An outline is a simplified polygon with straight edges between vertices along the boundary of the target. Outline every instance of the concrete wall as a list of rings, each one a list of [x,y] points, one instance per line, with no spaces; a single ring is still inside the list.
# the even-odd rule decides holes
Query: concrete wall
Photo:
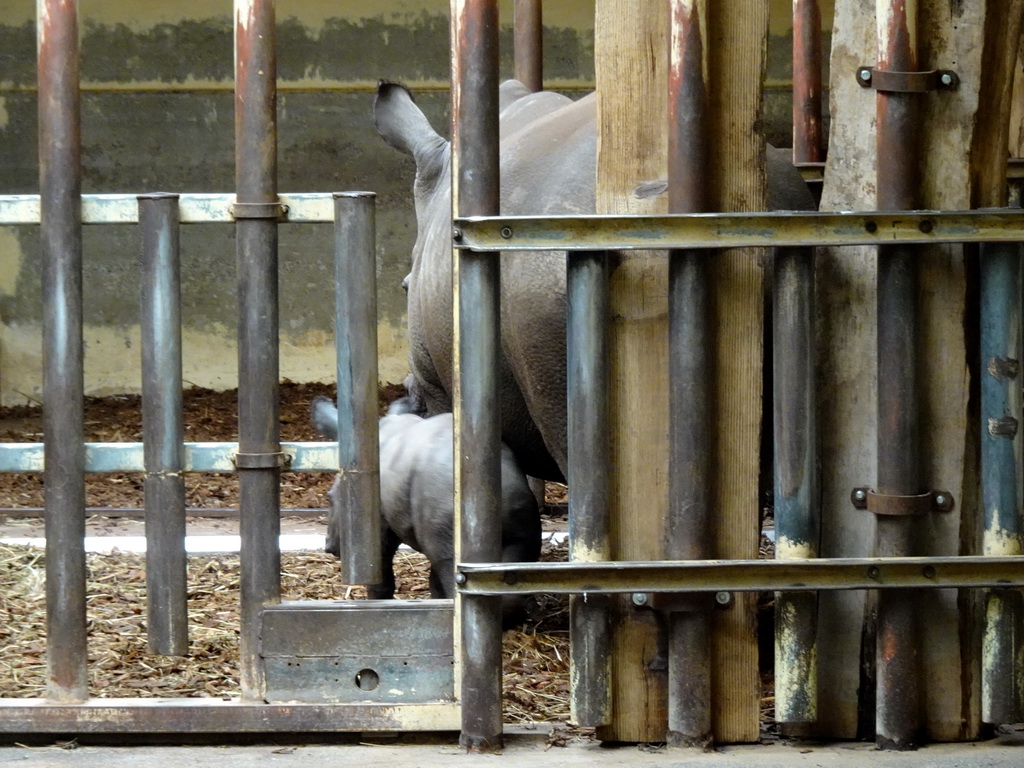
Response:
[[[405,371],[404,297],[399,283],[408,270],[415,226],[409,193],[414,165],[378,140],[371,121],[372,92],[378,77],[409,83],[437,129],[447,135],[448,0],[362,0],[340,3],[317,0],[278,0],[280,191],[374,190],[378,195],[378,255],[380,378],[399,382]],[[135,3],[122,0],[80,0],[84,192],[224,192],[233,190],[233,51],[230,1],[183,0],[173,3]],[[139,235],[135,228],[106,226],[85,229],[85,286],[86,388],[90,395],[139,390]],[[236,384],[234,227],[193,224],[182,229],[185,380],[197,385],[228,389]],[[331,231],[327,225],[285,225],[281,231],[281,375],[294,380],[329,380],[334,376]],[[38,400],[41,390],[40,265],[37,227],[0,227],[0,404]],[[0,4],[0,194],[37,193],[38,187],[34,3]],[[593,1],[561,0],[545,4],[545,72],[548,86],[575,95],[593,88]],[[772,91],[766,101],[766,130],[773,141],[786,143],[789,133],[789,0],[773,0],[773,26],[769,55]],[[503,75],[511,73],[511,29],[503,28]],[[512,0],[503,0],[501,17],[510,24]]]

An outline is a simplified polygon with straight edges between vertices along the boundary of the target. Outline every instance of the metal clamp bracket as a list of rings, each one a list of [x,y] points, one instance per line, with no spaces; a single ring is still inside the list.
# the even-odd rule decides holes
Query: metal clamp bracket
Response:
[[[237,219],[269,219],[278,220],[286,218],[288,211],[288,207],[279,201],[270,203],[237,203],[232,204],[230,210],[233,217]]]
[[[959,84],[959,76],[953,70],[938,70],[907,72],[879,69],[874,67],[863,66],[857,68],[856,79],[859,85],[864,88],[872,88],[878,91],[901,93],[916,93],[940,90],[955,90]]]
[[[288,466],[291,460],[290,454],[283,452],[261,453],[243,453],[237,452],[232,454],[232,460],[236,468],[240,470],[253,469],[283,468]]]
[[[896,516],[919,515],[931,512],[948,512],[954,508],[954,498],[949,492],[937,490],[915,495],[888,495],[880,494],[867,487],[855,487],[851,493],[851,501],[855,508],[869,511],[877,515]]]

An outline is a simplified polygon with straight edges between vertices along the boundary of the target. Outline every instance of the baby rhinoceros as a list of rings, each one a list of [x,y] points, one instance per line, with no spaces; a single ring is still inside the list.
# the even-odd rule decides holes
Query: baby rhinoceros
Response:
[[[404,397],[393,403],[379,423],[380,475],[384,582],[367,588],[370,599],[392,598],[396,589],[392,559],[401,542],[426,555],[430,563],[430,590],[432,598],[451,598],[455,597],[454,562],[454,501],[453,420],[451,412],[427,418],[416,415],[416,399]],[[502,483],[502,561],[507,562],[534,562],[540,557],[541,529],[537,501],[510,449],[502,444],[501,459]],[[318,432],[328,439],[337,439],[338,425],[337,409],[329,399],[317,396],[312,402],[313,420]],[[338,480],[330,491],[331,503],[326,550],[339,556],[341,514],[337,504]],[[522,609],[522,601],[505,605],[506,626]]]

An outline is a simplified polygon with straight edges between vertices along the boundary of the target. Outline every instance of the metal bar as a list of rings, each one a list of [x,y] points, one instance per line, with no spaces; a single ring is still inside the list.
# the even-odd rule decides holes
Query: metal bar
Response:
[[[774,462],[774,490],[776,541],[776,557],[780,559],[805,559],[819,556],[819,521],[814,373],[814,257],[812,249],[777,249],[774,263],[773,336]],[[779,593],[775,597],[775,668],[776,720],[780,722],[814,722],[817,718],[817,596],[813,593]]]
[[[459,559],[467,562],[499,560],[501,549],[500,399],[497,382],[500,350],[499,329],[499,261],[486,255],[461,252],[458,256],[458,344],[456,459],[461,515]],[[454,26],[453,106],[454,136],[453,199],[457,215],[494,215],[500,207],[498,132],[498,12],[496,0],[453,0],[452,19]],[[461,700],[463,716],[460,743],[470,751],[498,750],[502,743],[500,602],[495,598],[468,596],[461,598]]]
[[[702,250],[674,250],[669,255],[669,494],[666,554],[671,559],[707,559],[713,555],[710,535],[712,430],[712,361],[713,331],[710,321],[712,287],[709,252]],[[707,4],[704,0],[673,0],[669,3],[671,56],[668,77],[668,204],[670,213],[695,213],[707,210],[708,125]],[[668,614],[668,719],[667,738],[669,745],[709,748],[713,740],[711,713],[711,626],[709,608],[698,608]]]
[[[142,508],[130,507],[86,507],[85,512],[86,517],[99,516],[114,518],[144,519],[146,511]],[[226,518],[238,517],[239,511],[237,507],[186,507],[185,513],[187,517]],[[7,518],[20,519],[42,517],[44,509],[40,507],[0,507],[0,519]],[[323,508],[281,508],[282,517],[320,517],[325,515],[327,510]]]
[[[891,557],[794,560],[664,561],[612,562],[597,563],[565,562],[526,564],[458,564],[457,571],[461,575],[460,592],[470,595],[505,595],[547,592],[558,594],[612,594],[642,592],[797,591],[869,589],[998,587],[1005,588],[1024,586],[1024,557],[961,556],[957,557]]]
[[[55,705],[40,699],[3,699],[0,705],[0,731],[5,733],[44,734],[124,734],[267,733],[409,731],[453,731],[459,728],[459,707],[454,703],[390,705],[385,704],[324,705],[295,703],[284,705],[256,704],[215,699],[132,699],[90,699],[74,707]]]
[[[111,224],[133,224],[139,222],[137,194],[119,193],[81,195],[81,223],[90,225]],[[237,219],[232,211],[237,199],[234,193],[184,193],[179,196],[179,220],[181,224],[232,223]],[[286,193],[280,195],[282,210],[281,221],[291,223],[331,222],[334,216],[333,193]],[[38,224],[40,220],[39,195],[0,195],[0,225],[27,225]]]
[[[479,218],[459,218],[455,223],[457,248],[474,251],[495,251],[501,249],[591,251],[596,250],[726,248],[829,245],[868,245],[967,242],[1017,242],[1024,227],[1024,211],[1006,208],[1001,214],[988,211],[939,212],[935,211],[820,213],[791,212],[654,215],[553,216],[549,217],[506,216]]]
[[[981,476],[984,518],[983,553],[990,556],[1024,555],[1024,519],[1022,515],[1022,465],[1020,425],[1023,416],[1020,379],[1021,337],[1022,246],[1018,244],[984,245],[981,252]],[[983,640],[982,665],[982,721],[995,724],[1019,722],[1024,718],[1024,640],[1020,630],[1024,616],[1024,595],[1018,591],[994,590],[986,596],[986,622]]]
[[[919,460],[916,366],[917,333],[916,329],[917,265],[914,249],[903,244],[878,248],[877,350],[878,408],[877,429],[877,491],[882,494],[907,495],[922,493]],[[904,750],[917,748],[920,737],[920,673],[913,596],[895,591],[879,594],[876,643],[876,743],[880,748]],[[918,128],[917,109],[919,94],[876,91],[877,155],[876,181],[879,210],[906,210],[915,208],[918,172],[916,153]],[[908,72],[917,69],[917,0],[877,0],[878,69]],[[913,555],[913,518],[897,516],[877,516],[875,553],[880,556]]]
[[[156,194],[140,197],[138,202],[143,244],[143,277],[140,307],[142,360],[142,408],[145,472],[144,485],[147,524],[146,528],[147,634],[150,654],[185,655],[188,645],[187,598],[187,568],[185,545],[184,429],[183,422],[180,263],[177,195]]]
[[[607,359],[609,311],[609,264],[607,252],[596,252],[567,259],[567,419],[569,506],[569,560],[586,562],[611,560],[609,505],[610,454],[609,449]],[[570,699],[571,721],[577,725],[594,727],[608,724],[611,714],[611,639],[607,598],[595,595],[573,596],[570,600]]]
[[[85,447],[85,472],[92,473],[127,472],[145,472],[143,443],[100,443],[86,442]],[[235,457],[239,452],[239,444],[232,442],[183,443],[184,451],[184,473],[232,473],[236,471]],[[289,472],[335,472],[339,464],[337,442],[281,443],[281,449]],[[0,447],[0,473],[37,473],[45,471],[43,443],[2,443]]]
[[[818,0],[793,0],[793,158],[795,163],[820,162],[824,160],[822,121],[822,63],[821,14]]]
[[[527,250],[582,250],[674,248],[723,248],[775,245],[876,245],[880,243],[1017,242],[1024,224],[1020,208],[969,211],[837,212],[788,212],[669,215],[627,215],[470,217],[456,221],[462,235],[455,245],[470,250],[522,249]],[[83,224],[137,224],[137,196],[133,194],[82,195]],[[179,205],[181,224],[233,223],[234,194],[181,194]],[[324,223],[333,221],[333,193],[296,193],[279,195],[288,212],[280,223]],[[39,224],[39,196],[33,195],[0,196],[0,226]]]
[[[278,335],[277,222],[272,219],[246,218],[236,222],[239,306],[239,453],[268,455],[279,453]],[[277,203],[276,64],[276,32],[273,0],[235,0],[236,152],[236,189],[238,203],[246,205]],[[277,542],[280,530],[279,467],[264,467],[244,470],[239,479],[241,554],[241,601],[240,678],[243,700],[262,700],[264,682],[259,650],[259,613],[263,605],[280,601],[280,554]]]
[[[533,92],[543,91],[543,41],[542,0],[515,0],[514,9],[514,78],[520,82]]]
[[[46,523],[47,697],[56,701],[78,701],[87,698],[86,579],[84,544],[84,398],[82,318],[82,248],[80,215],[81,157],[77,3],[38,0],[39,149],[41,204],[41,250],[43,281],[44,407],[43,411]]]
[[[376,251],[374,207],[375,195],[369,192],[338,193],[335,198],[335,276],[339,484],[341,560],[346,584],[379,584],[383,580],[381,531],[378,410]]]

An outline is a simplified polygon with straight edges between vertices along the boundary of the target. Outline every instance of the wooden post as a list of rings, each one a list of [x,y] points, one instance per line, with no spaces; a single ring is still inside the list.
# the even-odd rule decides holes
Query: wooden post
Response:
[[[819,374],[819,425],[822,438],[822,557],[867,556],[876,521],[852,509],[849,500],[853,486],[874,484],[875,445],[874,400],[875,301],[873,249],[821,249],[818,257]],[[977,427],[967,410],[972,362],[964,331],[977,321],[968,307],[963,247],[937,246],[921,251],[919,279],[921,466],[922,486],[952,492],[957,504],[954,512],[930,515],[916,524],[916,545],[921,556],[977,553]],[[981,83],[998,84],[1004,75],[983,64],[983,51],[997,41],[987,33],[986,4],[963,4],[952,14],[941,0],[920,2],[922,69],[953,68],[961,81],[957,91],[929,93],[922,104],[920,201],[923,208],[968,209],[977,193],[1005,170],[1005,155],[995,158],[985,124],[1007,126],[1010,100],[978,99]],[[869,3],[837,3],[831,62],[831,133],[821,210],[866,210],[875,203],[874,92],[856,85],[856,67],[875,64],[875,18]],[[976,738],[980,731],[978,604],[969,591],[941,590],[923,594],[918,602],[921,642],[923,726],[927,740],[946,741]],[[858,692],[870,688],[871,680],[860,675],[862,657],[875,655],[861,639],[867,617],[866,643],[870,643],[870,606],[863,593],[823,594],[820,606],[819,657],[819,720],[814,732],[830,739],[868,736],[873,719],[873,694],[865,698],[867,721],[858,724]],[[1009,12],[1014,3],[988,4],[987,14]],[[971,170],[972,146],[974,158],[989,154]]]
[[[613,470],[610,495],[614,557],[621,560],[662,558],[667,501],[667,261],[663,255],[635,254],[614,257],[610,303],[612,321],[609,362]],[[665,4],[604,0],[596,6],[595,43],[599,129],[597,211],[604,213],[665,212],[665,197],[640,199],[632,194],[640,182],[665,178],[667,149],[664,127],[667,119],[668,14]],[[716,461],[714,492],[716,558],[752,558],[758,555],[758,457],[761,414],[762,266],[748,251],[715,256],[716,438],[708,439]],[[725,14],[709,8],[709,63],[714,153],[708,166],[723,172],[709,180],[712,210],[761,210],[764,204],[763,140],[753,129],[759,122],[767,21],[767,5],[756,0],[736,0]],[[667,711],[663,641],[652,613],[622,604],[613,642],[613,723],[597,732],[602,741],[663,741]],[[712,649],[713,730],[715,743],[753,741],[759,734],[759,693],[753,597],[748,595],[715,616]]]

